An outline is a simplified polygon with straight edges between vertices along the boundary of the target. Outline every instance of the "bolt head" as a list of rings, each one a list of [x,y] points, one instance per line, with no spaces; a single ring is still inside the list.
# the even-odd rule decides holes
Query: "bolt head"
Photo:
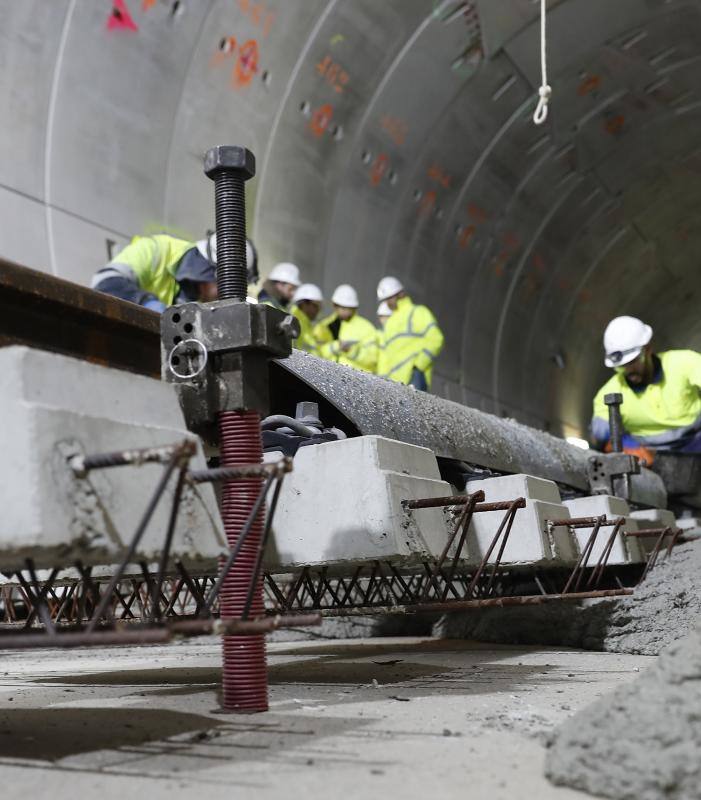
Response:
[[[622,404],[623,400],[623,397],[621,393],[612,393],[604,395],[604,403],[607,405],[615,405]]]
[[[255,157],[251,151],[244,147],[222,145],[211,148],[206,152],[204,160],[204,173],[212,179],[222,170],[240,172],[246,181],[255,175]]]

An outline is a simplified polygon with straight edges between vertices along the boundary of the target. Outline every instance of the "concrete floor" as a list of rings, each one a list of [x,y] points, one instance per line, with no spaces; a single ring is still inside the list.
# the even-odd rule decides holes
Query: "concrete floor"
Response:
[[[404,798],[537,798],[543,800],[585,797],[577,792],[553,787],[541,776],[545,742],[551,727],[608,690],[634,679],[653,659],[647,657],[526,647],[483,646],[461,641],[406,639],[279,642],[270,646],[271,712],[249,718],[216,714],[219,649],[216,639],[197,640],[166,647],[73,652],[41,651],[0,653],[0,787],[56,800],[99,791],[99,799],[133,797],[137,791],[164,798],[200,791],[212,798],[342,797],[346,800],[400,795]]]

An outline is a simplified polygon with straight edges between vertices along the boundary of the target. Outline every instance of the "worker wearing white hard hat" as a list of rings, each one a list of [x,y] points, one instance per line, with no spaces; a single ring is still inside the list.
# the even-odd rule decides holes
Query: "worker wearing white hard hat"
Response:
[[[604,366],[614,369],[615,373],[598,392],[594,400],[591,433],[594,446],[605,450],[610,437],[608,410],[603,398],[608,394],[617,393],[622,395],[621,413],[624,430],[623,444],[626,451],[636,453],[651,462],[653,450],[673,450],[681,452],[701,452],[701,354],[690,350],[673,350],[655,353],[652,343],[653,331],[651,327],[639,319],[631,316],[621,316],[611,320],[604,333]]]
[[[323,296],[320,288],[314,284],[303,284],[296,289],[292,298],[291,312],[298,320],[300,324],[300,336],[293,343],[293,347],[319,356],[319,344],[314,335],[314,328],[313,323],[320,311],[323,300]]]
[[[426,306],[414,304],[406,292],[402,283],[396,277],[386,276],[379,281],[377,288],[377,300],[386,303],[392,312],[384,327],[382,345],[379,356],[377,374],[403,384],[410,385],[419,390],[426,390],[430,387],[434,363],[443,347],[444,337],[433,314]]]
[[[386,301],[382,301],[378,306],[377,311],[377,316],[380,329],[384,329],[386,323],[389,318],[392,314],[392,310]]]
[[[258,296],[259,303],[266,304],[287,311],[295,291],[302,283],[299,269],[295,264],[288,262],[282,262],[275,265],[268,275]]]
[[[334,306],[334,312],[319,323],[314,330],[314,334],[320,345],[320,356],[363,371],[375,372],[378,354],[377,337],[376,331],[371,322],[358,314],[359,300],[356,290],[348,284],[341,284],[335,290],[331,299]]]

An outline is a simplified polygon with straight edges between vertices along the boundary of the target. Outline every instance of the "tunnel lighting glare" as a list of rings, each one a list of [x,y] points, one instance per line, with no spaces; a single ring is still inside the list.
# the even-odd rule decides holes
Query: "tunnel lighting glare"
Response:
[[[582,449],[589,449],[589,445],[587,441],[581,438],[573,436],[569,436],[565,438],[567,442],[572,445],[578,447]]]

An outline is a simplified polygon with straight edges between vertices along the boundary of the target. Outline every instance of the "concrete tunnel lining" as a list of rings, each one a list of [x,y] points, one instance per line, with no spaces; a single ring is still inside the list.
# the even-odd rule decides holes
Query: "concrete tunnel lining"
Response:
[[[0,79],[9,124],[1,135],[6,151],[15,154],[0,167],[0,207],[7,222],[0,235],[0,255],[86,284],[95,269],[133,234],[165,229],[195,237],[212,223],[211,187],[201,174],[201,152],[217,141],[237,141],[256,152],[261,170],[249,187],[249,217],[264,273],[278,260],[293,260],[329,294],[339,281],[356,283],[365,315],[374,316],[374,285],[382,273],[395,273],[437,313],[448,340],[436,371],[436,391],[448,398],[562,434],[585,432],[591,395],[604,376],[599,341],[606,320],[619,313],[638,313],[654,326],[660,346],[700,347],[701,330],[695,316],[699,152],[698,51],[701,5],[697,0],[595,0],[549,2],[549,73],[554,92],[548,125],[536,129],[530,120],[538,83],[538,7],[527,0],[475,2],[270,0],[256,17],[248,4],[219,2],[125,3],[134,27],[110,24],[110,9],[99,4],[27,2],[2,4],[6,66]],[[240,59],[242,46],[254,41],[257,61]],[[226,53],[227,36],[236,38],[236,48]]]

